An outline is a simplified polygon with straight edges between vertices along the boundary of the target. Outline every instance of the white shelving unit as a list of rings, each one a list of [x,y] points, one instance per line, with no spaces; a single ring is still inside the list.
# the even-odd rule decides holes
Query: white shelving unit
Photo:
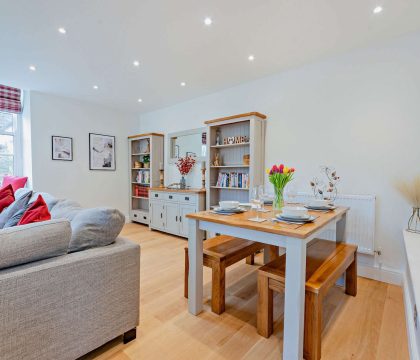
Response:
[[[250,189],[255,186],[264,184],[264,156],[266,116],[257,112],[251,113],[241,114],[213,120],[206,121],[208,138],[208,145],[207,158],[208,170],[206,174],[207,197],[206,202],[208,209],[216,205],[222,200],[236,200],[242,202],[249,202],[250,198]],[[245,174],[248,178],[248,187],[226,186],[219,186],[217,183],[219,175],[226,173]],[[239,137],[246,140],[244,142],[229,144],[225,144],[223,140],[232,137]],[[221,163],[218,167],[213,165],[216,153],[218,152]],[[249,164],[244,163],[244,155],[249,155]],[[216,144],[218,134],[221,144]]]
[[[150,221],[149,210],[149,188],[159,186],[159,164],[163,163],[164,149],[164,134],[150,133],[130,136],[128,137],[129,145],[129,169],[130,189],[129,193],[130,215],[130,220],[132,221],[149,225]],[[149,168],[139,168],[134,165],[137,162],[144,164],[148,156],[149,160]]]

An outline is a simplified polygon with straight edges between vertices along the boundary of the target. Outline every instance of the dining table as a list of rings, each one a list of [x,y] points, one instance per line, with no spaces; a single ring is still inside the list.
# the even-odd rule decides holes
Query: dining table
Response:
[[[192,315],[197,315],[203,310],[203,244],[204,232],[223,234],[284,248],[286,252],[286,269],[284,315],[283,359],[288,360],[303,359],[304,310],[306,271],[306,251],[308,243],[319,236],[335,224],[335,242],[346,242],[345,234],[346,218],[349,208],[345,207],[337,207],[333,210],[327,211],[308,211],[315,218],[312,223],[298,224],[279,221],[274,216],[273,211],[261,212],[258,216],[266,220],[262,222],[251,221],[250,219],[255,217],[255,211],[253,210],[231,215],[218,214],[211,210],[188,214],[189,226],[188,246],[189,252],[188,305],[188,310]]]

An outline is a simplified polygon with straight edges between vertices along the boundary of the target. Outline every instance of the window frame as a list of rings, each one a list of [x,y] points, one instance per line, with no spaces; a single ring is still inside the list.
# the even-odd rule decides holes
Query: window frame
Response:
[[[0,135],[14,136],[13,137],[13,174],[9,174],[7,175],[22,176],[23,169],[22,148],[22,113],[17,113],[0,110],[0,113],[9,113],[13,115],[13,131],[12,133],[0,131]],[[2,177],[7,174],[0,174],[0,177]]]

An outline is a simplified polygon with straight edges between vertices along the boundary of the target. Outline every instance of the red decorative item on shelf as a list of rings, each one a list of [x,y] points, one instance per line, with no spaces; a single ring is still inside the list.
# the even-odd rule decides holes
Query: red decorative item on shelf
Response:
[[[189,156],[187,156],[183,158],[179,158],[176,164],[177,167],[181,175],[184,176],[188,174],[194,166],[196,162],[196,161],[193,157]]]

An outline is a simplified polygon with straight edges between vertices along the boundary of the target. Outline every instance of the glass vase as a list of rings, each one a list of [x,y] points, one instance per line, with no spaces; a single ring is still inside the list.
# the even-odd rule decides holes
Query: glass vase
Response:
[[[408,222],[408,231],[416,233],[420,233],[420,208],[413,207],[412,214]]]
[[[280,212],[284,205],[284,199],[283,195],[284,192],[284,188],[276,188],[275,186],[274,190],[275,196],[273,202],[273,210],[276,214],[276,212]]]
[[[184,176],[182,176],[180,182],[180,188],[182,189],[186,189],[186,180]]]

